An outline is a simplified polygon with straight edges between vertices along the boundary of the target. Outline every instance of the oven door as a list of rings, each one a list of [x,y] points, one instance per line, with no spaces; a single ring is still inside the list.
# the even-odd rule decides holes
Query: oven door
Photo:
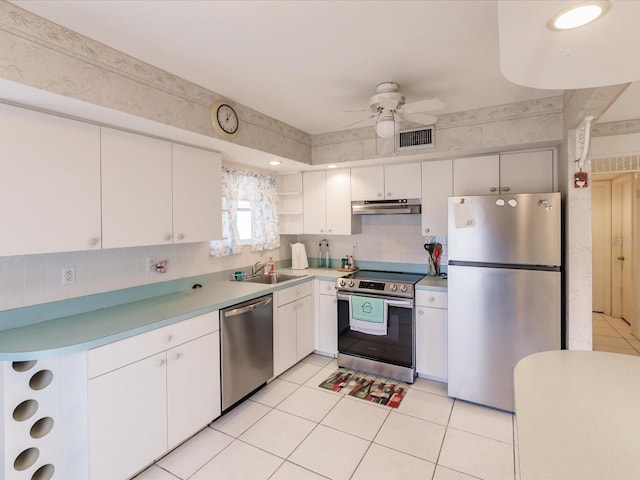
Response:
[[[363,297],[370,297],[374,299],[383,299],[387,322],[386,334],[374,334],[364,333],[351,328],[351,294],[338,292],[338,353],[411,368],[414,366],[414,349],[415,325],[414,304],[412,299],[366,295],[357,295]]]

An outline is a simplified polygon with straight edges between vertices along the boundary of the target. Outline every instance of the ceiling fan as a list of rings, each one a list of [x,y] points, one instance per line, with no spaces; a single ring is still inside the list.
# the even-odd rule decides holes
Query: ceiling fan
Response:
[[[441,109],[446,105],[438,97],[405,104],[405,97],[399,90],[399,85],[394,82],[384,82],[376,85],[376,92],[370,99],[371,115],[365,119],[352,123],[345,127],[352,127],[358,125],[374,124],[377,135],[382,138],[391,138],[395,136],[397,122],[404,121],[426,125],[435,124],[437,117],[423,113]]]

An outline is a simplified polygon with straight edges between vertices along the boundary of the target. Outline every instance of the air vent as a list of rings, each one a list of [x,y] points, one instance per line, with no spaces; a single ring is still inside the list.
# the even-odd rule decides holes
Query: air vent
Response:
[[[415,129],[400,131],[398,138],[398,150],[416,149],[419,148],[434,147],[434,142],[435,126],[431,126],[429,127],[423,127]]]

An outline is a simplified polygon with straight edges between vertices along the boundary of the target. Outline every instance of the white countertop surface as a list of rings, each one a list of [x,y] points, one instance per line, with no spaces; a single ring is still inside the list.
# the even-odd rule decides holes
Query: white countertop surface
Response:
[[[565,350],[539,353],[529,356],[520,361],[515,368],[515,395],[520,479],[525,480],[570,479],[591,480],[621,480],[640,479],[640,357],[603,352]]]
[[[171,324],[198,315],[220,309],[310,280],[317,279],[332,281],[345,274],[334,269],[320,268],[311,268],[303,270],[294,270],[279,268],[277,272],[305,276],[275,285],[219,280],[208,283],[202,283],[202,289],[189,289],[74,315],[66,316],[6,330],[0,331],[0,360],[14,361],[35,359],[89,349]],[[442,280],[431,276],[434,283],[428,282],[416,288],[443,289]]]

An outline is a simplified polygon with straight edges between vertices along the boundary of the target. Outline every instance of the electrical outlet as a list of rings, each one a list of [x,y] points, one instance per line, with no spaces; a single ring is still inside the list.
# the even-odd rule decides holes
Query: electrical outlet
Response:
[[[358,244],[354,242],[353,244],[352,242],[352,254],[357,254],[358,250]]]
[[[151,272],[155,270],[156,260],[154,256],[149,256],[151,257],[146,257],[146,270],[147,272]]]
[[[75,266],[69,266],[67,267],[63,267],[62,270],[62,285],[70,285],[75,283]]]

